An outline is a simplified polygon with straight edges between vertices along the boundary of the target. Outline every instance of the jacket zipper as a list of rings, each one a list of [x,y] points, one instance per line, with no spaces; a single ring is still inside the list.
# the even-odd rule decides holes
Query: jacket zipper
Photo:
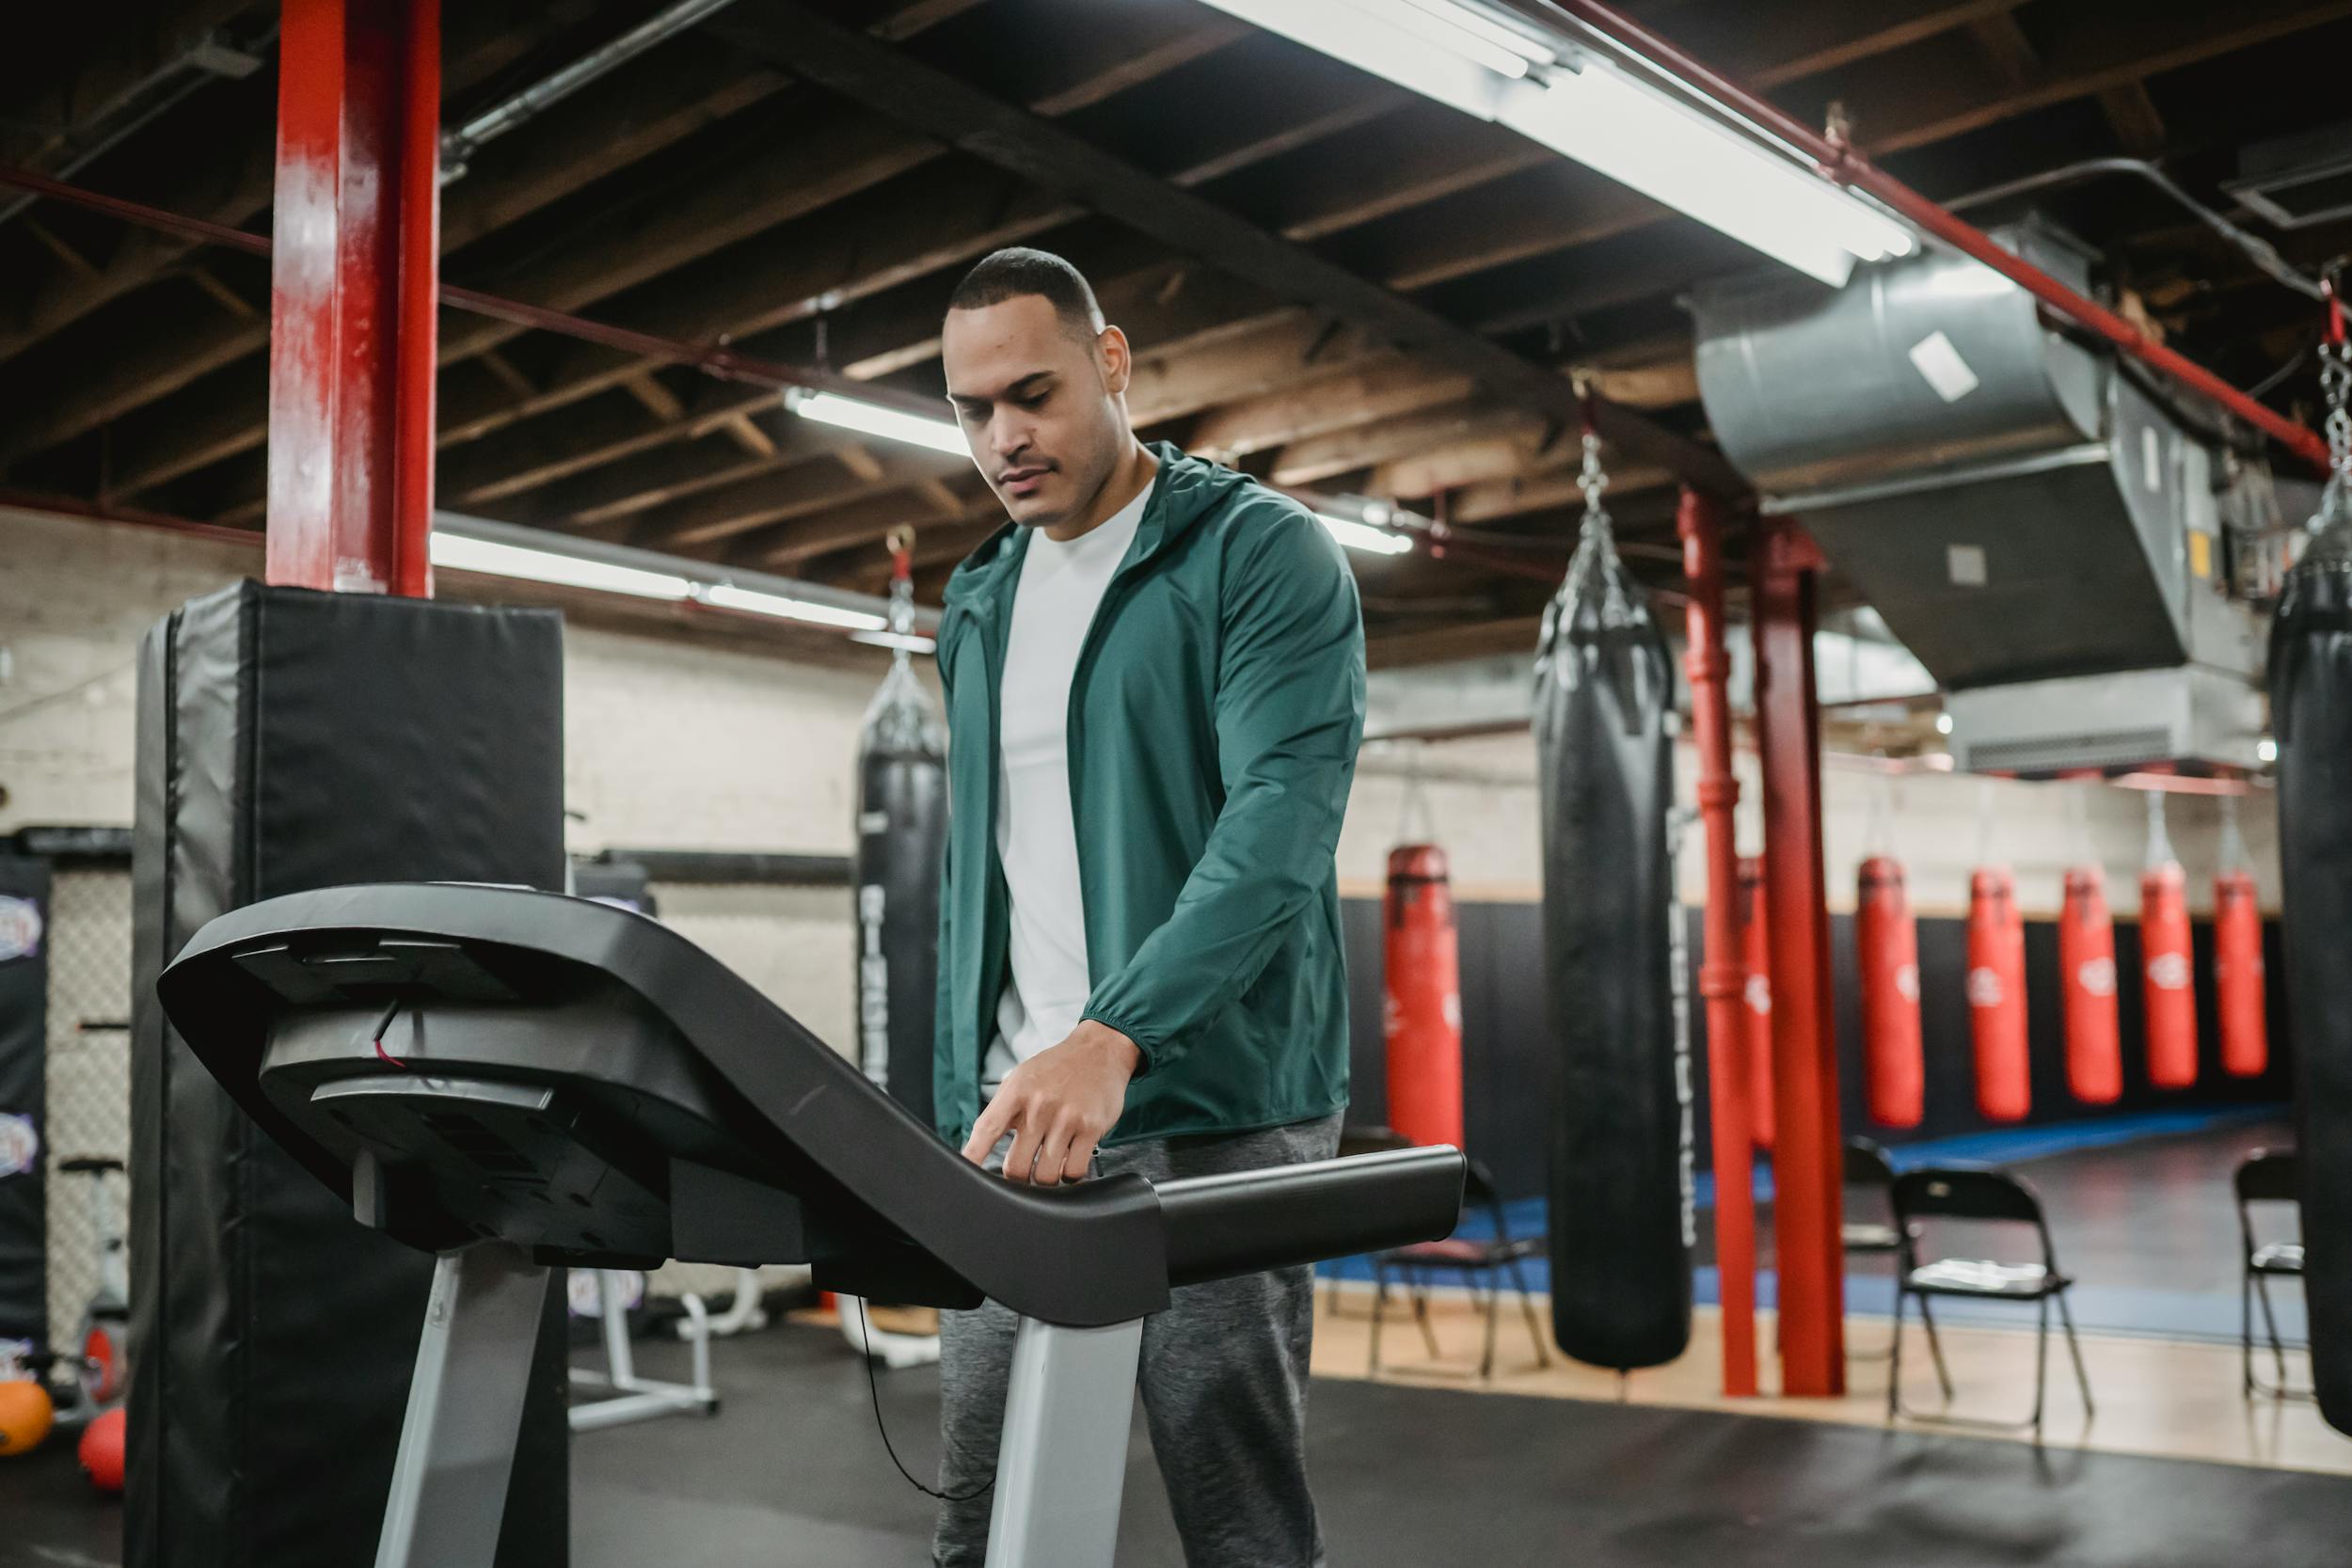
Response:
[[[964,612],[973,622],[980,642],[987,690],[989,750],[986,770],[982,900],[985,918],[981,934],[980,993],[976,1010],[972,1068],[974,1092],[977,1097],[985,1074],[989,1027],[994,1013],[994,999],[989,994],[992,965],[987,961],[995,934],[989,927],[995,923],[997,911],[996,891],[1003,875],[995,830],[1000,810],[1002,678],[1004,657],[999,621],[993,604],[985,617],[968,607]],[[1001,975],[995,990],[1002,992]]]
[[[1065,714],[1066,783],[1071,802],[1073,835],[1078,837],[1076,859],[1081,894],[1082,929],[1086,923],[1086,913],[1094,907],[1088,884],[1087,864],[1083,837],[1077,833],[1081,816],[1081,729],[1079,712],[1089,673],[1109,619],[1148,556],[1139,553],[1123,562],[1108,582],[1091,618],[1075,662]],[[1089,990],[1096,982],[1096,953],[1091,932],[1088,932]]]

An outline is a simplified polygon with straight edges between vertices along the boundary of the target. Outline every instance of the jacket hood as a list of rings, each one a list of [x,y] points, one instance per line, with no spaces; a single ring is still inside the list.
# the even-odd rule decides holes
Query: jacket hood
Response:
[[[1186,454],[1170,442],[1146,443],[1160,464],[1125,565],[1148,560],[1228,503],[1240,491],[1257,483],[1251,477]],[[1009,521],[957,566],[946,588],[943,602],[951,606],[983,600],[1011,581],[1025,552],[1028,529]]]

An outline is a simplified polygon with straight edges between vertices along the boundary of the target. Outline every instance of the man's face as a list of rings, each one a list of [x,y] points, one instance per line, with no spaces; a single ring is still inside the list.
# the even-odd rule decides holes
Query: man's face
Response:
[[[1074,331],[1041,295],[1022,295],[979,309],[949,310],[943,329],[942,353],[948,395],[976,465],[1013,520],[1029,527],[1051,527],[1079,518],[1102,492],[1131,437],[1118,402],[1130,378],[1126,341],[1115,327],[1095,335]]]

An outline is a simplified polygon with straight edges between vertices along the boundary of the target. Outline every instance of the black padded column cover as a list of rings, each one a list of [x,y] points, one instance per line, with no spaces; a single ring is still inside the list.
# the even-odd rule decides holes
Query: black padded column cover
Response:
[[[49,868],[45,861],[0,855],[0,1361],[14,1345],[35,1353],[47,1348],[46,1209],[45,1176],[49,1164],[45,1095]]]
[[[2279,746],[2278,779],[2283,890],[2282,932],[2289,1032],[2296,1053],[2301,1214],[2313,1387],[2322,1416],[2337,1430],[2352,1433],[2352,1014],[2343,996],[2346,944],[2352,938],[2352,516],[2332,480],[2324,515],[2329,518],[2290,575],[2273,626],[2269,660],[2272,720]]]
[[[129,1399],[125,1568],[364,1568],[373,1560],[433,1261],[368,1229],[242,1115],[169,1028],[152,996],[159,969],[213,915],[276,895],[357,881],[452,879],[564,887],[561,623],[556,613],[271,588],[249,582],[191,601],[149,633],[142,650],[138,710],[132,1122],[133,1378]],[[542,1334],[498,1560],[503,1568],[566,1561],[568,1493],[560,1291],[549,1290],[550,1331]]]

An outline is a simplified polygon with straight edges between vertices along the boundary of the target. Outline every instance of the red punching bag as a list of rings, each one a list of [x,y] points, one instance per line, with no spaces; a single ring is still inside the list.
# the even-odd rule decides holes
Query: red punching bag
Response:
[[[2186,903],[2185,872],[2172,855],[2164,822],[2164,798],[2160,792],[2149,792],[2149,864],[2142,879],[2141,954],[2149,1079],[2159,1088],[2185,1088],[2196,1084],[2198,1042],[2190,920]]]
[[[2244,868],[2248,858],[2239,830],[2236,799],[2223,797],[2223,870],[2217,875],[2215,897],[2215,977],[2223,1070],[2232,1077],[2260,1076],[2267,1067],[2266,997],[2263,920],[2252,873]]]
[[[2105,894],[2103,872],[2095,864],[2071,868],[2064,873],[2064,901],[2058,931],[2058,958],[2062,989],[2067,1079],[2073,1098],[2085,1104],[2107,1104],[2120,1099],[2122,1084],[2113,923]]]
[[[1889,857],[1876,856],[1862,861],[1857,877],[1857,947],[1863,1027],[1866,1100],[1870,1119],[1886,1128],[1917,1127],[1923,1117],[1924,1074],[1915,927],[1900,863]]]
[[[1749,1068],[1749,1095],[1752,1138],[1756,1147],[1770,1150],[1774,1141],[1772,996],[1769,929],[1765,917],[1762,857],[1742,857],[1739,863],[1743,963],[1746,972],[1742,1013]]]
[[[1396,847],[1389,857],[1384,912],[1385,1024],[1389,1119],[1392,1129],[1420,1145],[1462,1145],[1462,1040],[1457,935],[1445,851],[1431,844]]]
[[[2011,874],[2006,867],[1987,867],[1973,873],[1968,934],[1968,1000],[1970,1005],[1978,1106],[1981,1115],[1992,1121],[2020,1121],[2030,1110],[2030,1081],[2026,1006],[2024,933]]]

